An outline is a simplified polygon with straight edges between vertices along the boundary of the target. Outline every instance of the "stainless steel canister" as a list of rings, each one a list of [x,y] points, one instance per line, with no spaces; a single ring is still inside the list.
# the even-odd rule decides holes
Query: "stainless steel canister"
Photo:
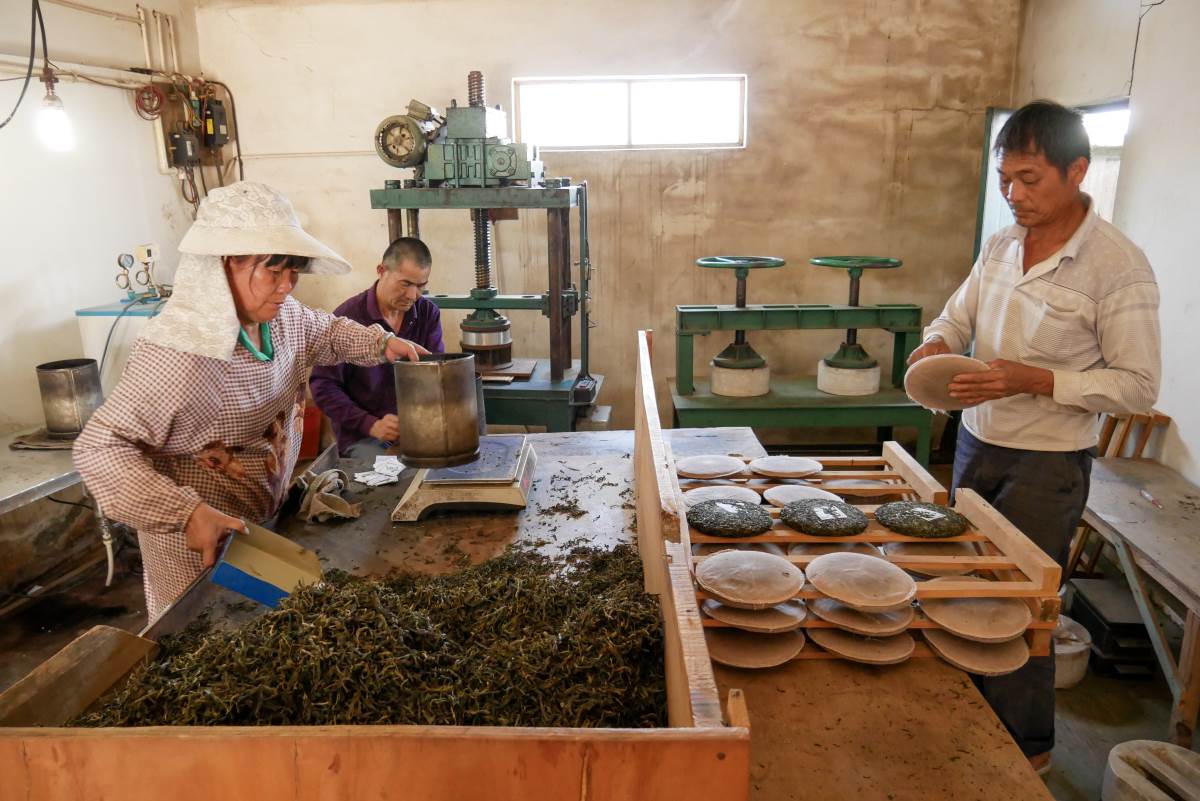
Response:
[[[421,356],[420,362],[400,361],[393,364],[399,424],[399,438],[395,444],[402,462],[413,467],[443,467],[465,464],[479,457],[479,435],[477,390],[473,354],[452,353]]]
[[[48,436],[70,440],[78,435],[92,414],[103,403],[103,395],[97,362],[93,359],[71,359],[40,364],[36,368]]]

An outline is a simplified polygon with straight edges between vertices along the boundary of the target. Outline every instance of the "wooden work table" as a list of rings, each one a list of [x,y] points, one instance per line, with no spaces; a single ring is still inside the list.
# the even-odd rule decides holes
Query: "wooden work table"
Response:
[[[875,668],[838,661],[799,660],[774,671],[746,671],[717,667],[716,675],[722,698],[734,687],[745,691],[751,724],[750,798],[765,801],[793,799],[872,801],[1051,799],[1050,794],[966,674],[936,659],[920,659],[897,667]],[[634,525],[632,431],[531,435],[540,460],[527,509],[517,514],[458,514],[433,517],[416,524],[392,524],[388,518],[395,500],[395,486],[363,492],[364,514],[359,520],[330,526],[291,523],[280,530],[328,558],[328,565],[372,575],[403,566],[440,571],[453,566],[456,545],[476,562],[491,557],[515,540],[541,542],[547,552],[579,536],[600,544],[628,541]],[[767,455],[750,428],[665,429],[663,433],[676,458],[703,453],[738,453],[750,458]],[[579,519],[548,510],[563,502],[562,492],[588,511]]]
[[[796,799],[868,801],[918,799],[1050,799],[1049,794],[965,674],[935,659],[920,659],[898,667],[870,668],[837,661],[799,660],[779,669],[757,672],[718,669],[716,676],[723,700],[730,688],[742,688],[748,701],[750,729],[749,798],[769,801]],[[418,523],[392,524],[389,516],[399,494],[397,484],[367,489],[354,485],[364,513],[358,520],[308,525],[292,520],[278,528],[320,554],[326,569],[339,568],[365,575],[385,573],[396,567],[441,573],[461,565],[464,552],[473,563],[492,557],[513,541],[522,540],[550,552],[579,539],[605,545],[629,540],[635,535],[633,431],[531,434],[539,459],[527,509],[517,513],[462,513],[437,515]],[[706,453],[739,453],[751,458],[765,453],[748,427],[663,431],[663,438],[676,456]],[[641,757],[631,752],[620,758],[631,765],[646,760],[642,797],[704,797],[714,790],[690,788],[687,769],[654,749],[663,737],[650,737]],[[206,607],[213,622],[231,624],[262,612],[227,591],[203,582],[165,617],[185,622]],[[152,753],[175,747],[155,729],[129,734]],[[663,736],[727,736],[719,729],[671,729]],[[204,746],[206,732],[190,735],[191,748]],[[743,771],[745,755],[723,763]],[[287,729],[279,737],[319,737]],[[504,735],[529,739],[542,735],[532,732]],[[74,747],[66,736],[54,748]],[[557,797],[576,797],[578,776],[574,789]],[[352,749],[355,739],[336,747]]]
[[[1114,546],[1174,700],[1170,735],[1179,745],[1192,746],[1200,707],[1200,488],[1173,470],[1149,459],[1101,458],[1093,463],[1090,493],[1082,520]],[[1140,573],[1148,574],[1187,609],[1183,640],[1178,660],[1172,652]],[[1152,495],[1159,507],[1142,495],[1142,490]]]

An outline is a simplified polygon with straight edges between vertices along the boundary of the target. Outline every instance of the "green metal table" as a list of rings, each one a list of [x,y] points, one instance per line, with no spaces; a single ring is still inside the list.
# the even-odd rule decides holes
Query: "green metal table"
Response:
[[[928,465],[933,414],[908,398],[902,387],[907,357],[921,342],[921,307],[911,304],[880,304],[868,306],[809,304],[766,304],[741,307],[726,305],[682,305],[676,307],[676,384],[672,394],[676,427],[746,426],[791,428],[818,427],[875,427],[890,438],[891,427],[910,427],[917,430],[916,459]],[[694,377],[694,337],[720,330],[874,329],[888,330],[893,336],[891,386],[867,396],[837,396],[816,389],[816,377],[772,378],[770,394],[756,397],[729,397],[713,395],[707,382],[697,382]]]
[[[572,393],[581,362],[574,359],[559,381],[552,379],[549,360],[538,359],[531,379],[504,384],[484,384],[486,416],[488,424],[545,426],[548,432],[573,432],[578,414],[587,409],[590,404],[572,404]],[[596,383],[595,395],[599,395],[604,379],[603,375],[591,374]]]
[[[902,389],[888,387],[870,396],[832,396],[817,389],[815,376],[772,380],[770,393],[761,396],[744,398],[731,398],[712,395],[707,382],[696,382],[695,393],[686,396],[672,391],[675,428],[743,426],[780,428],[797,427],[873,427],[880,430],[880,439],[891,439],[890,429],[894,427],[911,427],[917,430],[916,459],[927,466],[930,453],[932,414],[910,400]]]

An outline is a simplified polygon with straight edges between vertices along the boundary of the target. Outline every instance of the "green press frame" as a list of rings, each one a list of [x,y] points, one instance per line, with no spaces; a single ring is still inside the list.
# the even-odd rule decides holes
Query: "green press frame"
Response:
[[[875,427],[884,435],[893,425],[917,428],[917,459],[923,464],[928,464],[932,413],[907,398],[902,388],[907,358],[920,343],[922,307],[911,304],[882,304],[865,306],[803,304],[768,304],[740,307],[729,305],[676,305],[676,376],[673,396],[675,424],[684,427],[750,426],[763,427]],[[852,329],[884,329],[893,335],[891,386],[868,396],[837,396],[820,393],[815,387],[815,377],[787,381],[798,389],[792,398],[778,398],[774,390],[780,379],[772,379],[773,392],[766,396],[743,398],[714,396],[704,387],[698,394],[694,374],[694,337],[717,331]]]
[[[403,235],[406,221],[409,236],[420,237],[419,211],[423,209],[546,209],[547,220],[549,288],[542,295],[526,294],[430,294],[426,296],[443,309],[539,310],[550,321],[550,357],[547,364],[540,358],[531,380],[505,385],[483,386],[489,423],[545,426],[548,431],[572,431],[579,411],[596,403],[604,377],[589,375],[589,330],[588,289],[591,267],[588,253],[587,182],[572,186],[564,179],[546,179],[546,187],[405,187],[400,180],[387,180],[383,189],[370,190],[372,209],[387,209],[389,242]],[[579,285],[572,283],[570,210],[577,207],[580,244]],[[580,315],[580,356],[577,369],[572,359],[572,317]]]

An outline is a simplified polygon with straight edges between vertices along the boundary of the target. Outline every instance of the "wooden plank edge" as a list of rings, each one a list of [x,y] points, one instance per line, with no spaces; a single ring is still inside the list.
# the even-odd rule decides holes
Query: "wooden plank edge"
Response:
[[[974,491],[966,488],[960,488],[956,494],[955,509],[967,517],[976,528],[985,535],[1000,552],[1015,562],[1024,574],[1047,594],[1057,594],[1061,578],[1061,567],[1025,535]]]
[[[691,726],[700,728],[724,726],[720,699],[706,643],[691,575],[684,556],[682,544],[666,543],[664,557],[666,561],[670,584],[670,606],[673,613],[673,624],[680,650],[679,661],[687,690]]]
[[[885,441],[882,447],[882,455],[892,468],[903,476],[907,483],[915,489],[921,500],[942,505],[947,505],[949,497],[948,491],[898,443],[894,441]]]

